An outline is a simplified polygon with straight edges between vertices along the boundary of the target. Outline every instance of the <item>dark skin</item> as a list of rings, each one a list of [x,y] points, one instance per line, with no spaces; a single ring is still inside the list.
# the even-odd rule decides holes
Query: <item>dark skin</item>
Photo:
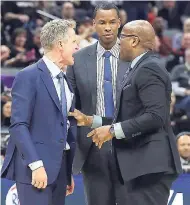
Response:
[[[122,60],[127,61],[132,61],[138,56],[150,50],[153,50],[155,45],[155,33],[153,27],[146,21],[140,20],[136,20],[138,21],[133,21],[126,24],[123,29],[121,33],[120,42],[121,46],[120,51],[120,56]],[[99,147],[99,150],[105,142],[112,140],[113,136],[110,131],[110,125],[107,126],[103,126],[95,129],[90,132],[87,137],[91,137],[93,142]],[[72,113],[69,114],[74,117],[75,117],[78,123],[78,126],[91,126],[93,121],[93,117],[84,115],[84,114],[77,110],[76,110]]]
[[[125,61],[132,61],[138,56],[150,50],[154,50],[155,44],[155,33],[153,28],[149,22],[142,20],[138,20],[127,23],[125,26],[124,25],[122,32],[121,31],[120,42],[121,47],[120,50],[120,58]]]
[[[117,40],[118,30],[120,26],[120,20],[115,9],[105,10],[102,9],[97,11],[95,19],[93,21],[94,26],[98,35],[100,44],[107,50],[110,50],[115,44]]]
[[[155,33],[153,27],[146,21],[139,20],[137,21],[133,21],[125,25],[121,33],[120,43],[121,45],[120,52],[120,56],[122,60],[127,61],[132,61],[138,56],[150,50],[153,50],[155,45]],[[91,137],[94,143],[100,148],[101,148],[104,143],[108,141],[112,140],[113,136],[110,132],[110,126],[102,126],[91,131],[88,135],[88,137]]]

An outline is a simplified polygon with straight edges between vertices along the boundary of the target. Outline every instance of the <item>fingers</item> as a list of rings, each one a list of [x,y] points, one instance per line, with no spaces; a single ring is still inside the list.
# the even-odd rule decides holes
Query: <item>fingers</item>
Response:
[[[31,183],[34,187],[35,182],[35,178],[34,180],[33,178]]]
[[[45,189],[47,186],[47,180],[45,180],[45,182],[43,184],[42,189]]]
[[[43,181],[36,181],[33,179],[31,184],[35,187],[39,189],[45,189],[47,186],[47,180]]]
[[[74,112],[70,112],[69,111],[68,116],[76,117],[78,115]]]
[[[71,194],[71,186],[67,186],[66,195],[67,196]]]
[[[74,108],[74,112],[69,112],[68,115],[70,116],[74,116],[74,117],[81,113],[79,110],[75,109]]]
[[[101,148],[104,143],[103,141],[101,142],[99,142],[98,147],[100,150]]]
[[[39,183],[37,187],[38,189],[42,189],[42,188],[44,184],[44,182],[43,181],[39,182]]]
[[[37,169],[32,171],[32,180],[31,184],[38,189],[45,189],[47,186],[47,182],[48,178],[44,167],[40,167]]]
[[[91,136],[95,135],[96,131],[95,129],[93,130],[89,133],[88,132],[87,137],[93,137]]]
[[[39,188],[37,187],[41,184],[40,183],[39,181],[35,181],[34,186],[34,187]]]

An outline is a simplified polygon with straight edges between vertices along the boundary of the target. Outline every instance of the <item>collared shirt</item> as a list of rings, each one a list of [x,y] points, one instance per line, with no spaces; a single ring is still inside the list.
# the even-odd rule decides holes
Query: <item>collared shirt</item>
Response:
[[[114,126],[115,135],[117,139],[121,139],[125,138],[125,135],[121,126],[121,125],[120,121],[119,123],[115,123]],[[92,128],[96,128],[102,126],[102,118],[100,116],[96,115],[94,115],[93,121]],[[144,56],[147,52],[144,53],[138,56],[133,60],[131,64],[131,68],[135,68],[134,67],[138,61],[143,57],[141,56]]]
[[[61,72],[60,68],[56,65],[50,60],[45,56],[43,56],[43,60],[45,63],[47,67],[50,72],[55,88],[57,92],[58,97],[61,103],[61,86],[58,79],[57,80],[57,75]],[[71,92],[65,79],[64,78],[64,83],[66,95],[67,103],[67,110],[69,113],[69,111],[71,107],[73,96]],[[41,160],[34,162],[28,165],[32,171],[39,168],[43,166],[43,164],[42,160]],[[67,142],[66,144],[66,150],[69,150],[70,148],[69,144]],[[70,124],[68,120],[67,123],[67,129],[69,129]]]
[[[180,158],[181,164],[183,171],[183,172],[188,173],[190,173],[190,159],[188,160],[181,157]]]
[[[105,57],[103,57],[104,52],[106,51],[105,48],[104,49],[98,41],[97,50],[97,100],[96,111],[96,115],[103,116],[105,116],[104,94],[104,61]],[[119,40],[117,40],[116,44],[112,47],[110,51],[112,55],[110,57],[111,68],[112,74],[112,78],[113,94],[114,106],[116,102],[116,81],[118,65],[119,57],[120,46],[119,45]]]
[[[61,103],[61,86],[59,80],[58,78],[57,80],[57,75],[61,72],[62,72],[58,66],[56,65],[50,60],[45,56],[43,56],[43,59],[46,65],[49,70],[54,84],[57,92],[58,97]],[[67,112],[69,112],[72,104],[72,100],[73,96],[71,92],[65,79],[64,78],[64,83],[66,96],[67,102]],[[67,142],[66,147],[66,149],[69,149],[69,146]],[[67,126],[69,130],[69,128],[70,124],[68,120],[68,126]]]
[[[147,52],[145,52],[135,58],[132,62],[131,64],[131,68],[133,68],[136,64]]]

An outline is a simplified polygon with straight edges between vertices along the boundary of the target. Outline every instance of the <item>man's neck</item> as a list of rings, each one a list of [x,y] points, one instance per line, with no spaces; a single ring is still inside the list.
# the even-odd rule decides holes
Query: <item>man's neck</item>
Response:
[[[142,49],[144,50],[140,50],[134,53],[133,57],[131,61],[132,61],[136,58],[144,53],[148,52],[149,51]]]
[[[186,161],[190,161],[190,157],[183,157],[181,156],[182,159]]]
[[[114,45],[116,44],[117,40],[118,39],[114,40],[113,42],[109,44],[105,44],[99,40],[100,45],[106,50],[111,50]]]
[[[59,56],[54,54],[53,52],[50,52],[43,54],[58,67],[60,68],[60,71],[61,69],[64,73],[66,70],[66,65],[62,65],[64,64],[60,63]]]

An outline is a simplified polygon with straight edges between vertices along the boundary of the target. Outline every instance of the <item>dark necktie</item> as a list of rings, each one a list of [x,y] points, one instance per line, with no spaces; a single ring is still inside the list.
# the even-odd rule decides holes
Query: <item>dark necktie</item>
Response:
[[[64,80],[65,76],[63,72],[60,72],[57,76],[58,80],[59,79],[61,90],[61,98],[60,100],[61,108],[63,116],[63,126],[65,138],[64,139],[64,146],[65,144],[64,148],[66,147],[67,133],[67,122],[68,118],[67,107],[67,102],[65,88],[64,84]]]
[[[114,113],[114,107],[113,94],[112,79],[112,75],[110,59],[111,53],[110,51],[106,51],[103,56],[105,57],[104,62],[104,97],[105,113],[105,117],[113,117]]]

